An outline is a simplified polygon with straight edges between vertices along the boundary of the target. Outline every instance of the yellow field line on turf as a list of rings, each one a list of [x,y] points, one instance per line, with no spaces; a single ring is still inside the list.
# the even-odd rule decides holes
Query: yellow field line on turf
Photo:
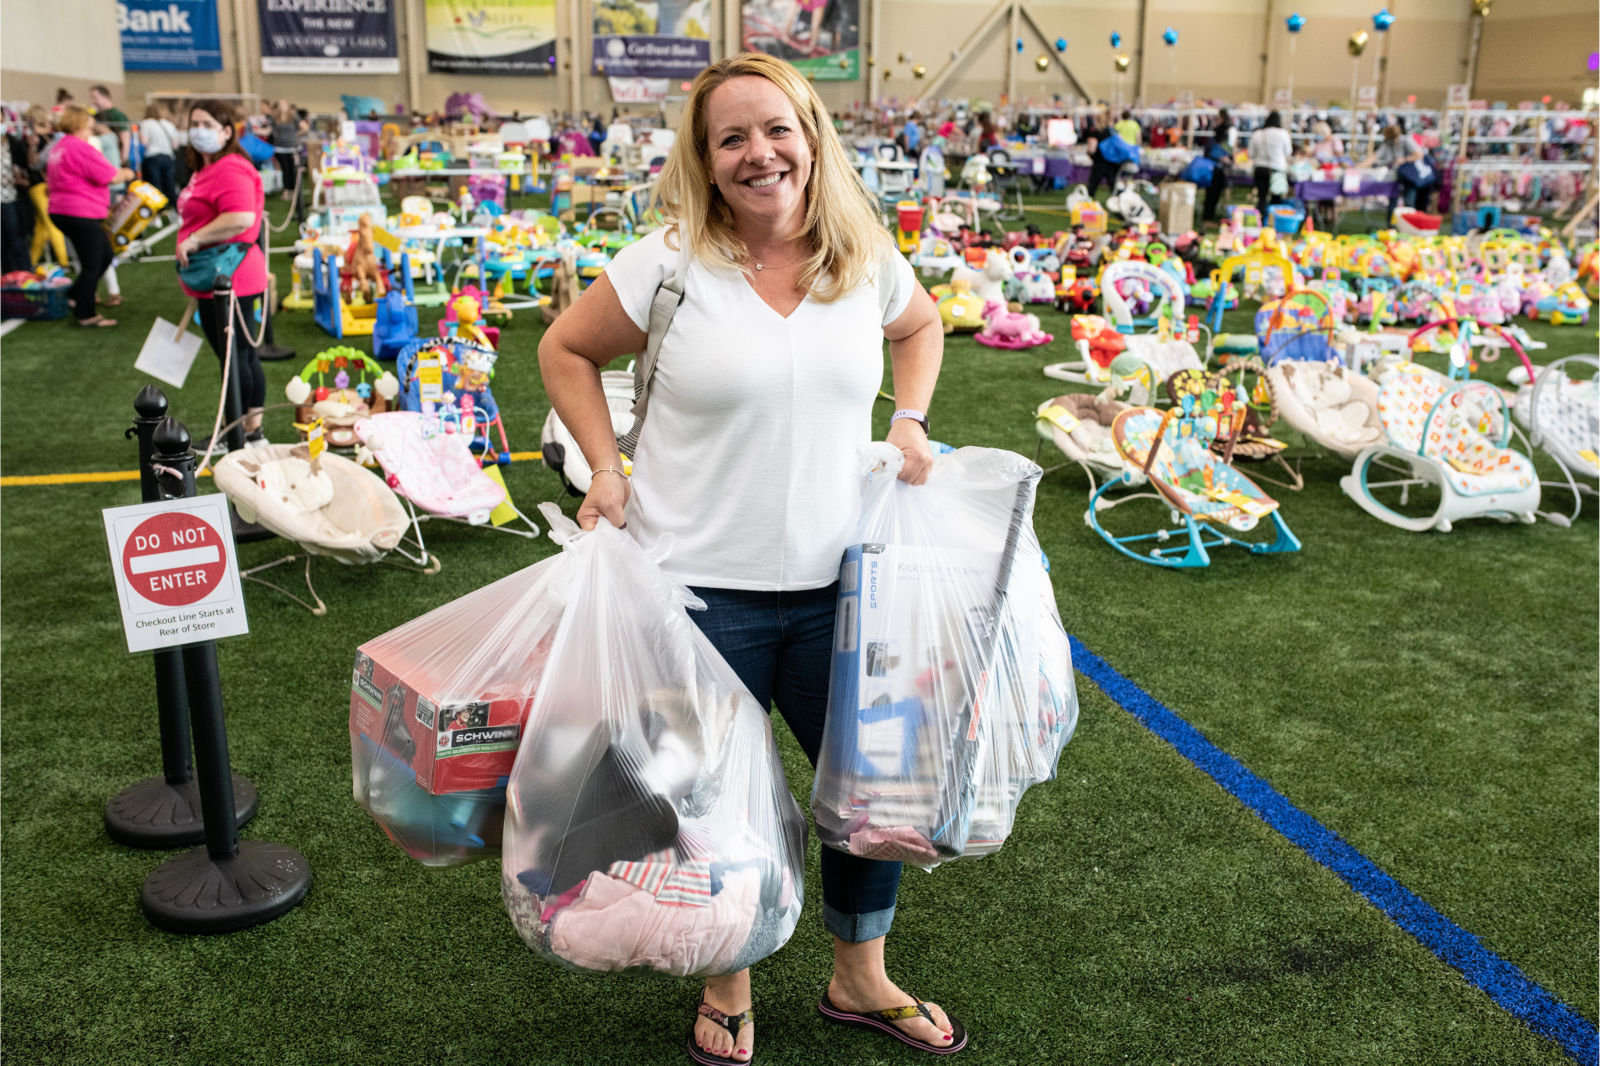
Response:
[[[8,487],[137,481],[141,474],[136,470],[122,471],[73,473],[48,475],[0,476],[0,487]],[[512,461],[535,461],[543,458],[540,451],[511,452]],[[209,476],[211,471],[207,470],[202,476]]]

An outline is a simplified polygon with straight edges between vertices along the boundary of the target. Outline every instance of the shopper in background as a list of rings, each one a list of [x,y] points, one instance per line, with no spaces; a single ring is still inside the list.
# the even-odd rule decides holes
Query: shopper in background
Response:
[[[904,150],[909,158],[916,158],[921,146],[922,132],[916,120],[914,112],[908,112],[906,120],[901,132],[904,139]]]
[[[859,504],[858,448],[872,437],[872,406],[883,378],[882,347],[888,338],[898,410],[886,436],[906,457],[899,479],[922,484],[933,465],[924,420],[942,358],[943,334],[936,311],[904,258],[896,255],[815,90],[795,68],[770,56],[746,53],[718,62],[697,76],[657,191],[669,228],[625,248],[543,336],[539,360],[550,399],[596,473],[577,520],[590,530],[602,519],[650,544],[670,533],[677,545],[663,567],[708,603],[693,618],[764,708],[775,702],[813,766],[819,754],[827,702],[840,554],[850,541]],[[821,858],[824,926],[833,934],[834,974],[819,1008],[831,1020],[863,1025],[924,1050],[948,1053],[963,1047],[966,1033],[935,1005],[914,999],[888,979],[883,948],[894,914],[902,866],[823,848]],[[661,345],[631,482],[624,476],[599,374],[614,358],[643,349],[656,289],[677,268],[680,246],[691,251],[682,301]],[[754,1038],[749,970],[708,979],[688,1052],[699,1063],[750,1062]]]
[[[1324,121],[1318,121],[1313,126],[1313,133],[1319,139],[1308,149],[1308,154],[1321,165],[1335,163],[1345,155],[1345,148],[1341,139],[1334,135],[1328,123]]]
[[[1377,165],[1391,170],[1398,185],[1397,193],[1390,200],[1389,211],[1391,215],[1400,202],[1425,212],[1436,177],[1426,153],[1413,136],[1406,133],[1398,121],[1382,130],[1383,142],[1362,162],[1361,167]]]
[[[1092,129],[1086,134],[1085,141],[1086,147],[1091,159],[1091,167],[1088,182],[1088,193],[1092,199],[1095,195],[1100,185],[1103,181],[1111,192],[1115,192],[1117,176],[1120,171],[1121,161],[1114,161],[1105,155],[1106,143],[1115,133],[1114,129],[1108,126],[1100,129]]]
[[[132,124],[127,115],[116,106],[108,88],[103,85],[97,85],[90,88],[90,97],[94,108],[97,121],[105,124],[111,133],[116,135],[119,155],[114,162],[119,167],[130,158],[132,129]]]
[[[1233,155],[1231,146],[1232,126],[1231,117],[1227,109],[1220,109],[1218,118],[1204,152],[1206,158],[1213,162],[1212,180],[1206,189],[1202,217],[1203,224],[1216,221],[1218,204],[1225,201],[1230,178]]]
[[[177,199],[175,151],[187,140],[170,119],[164,105],[158,102],[147,105],[144,119],[139,125],[139,137],[144,150],[142,168],[144,180],[161,192],[174,207]]]
[[[124,161],[121,150],[121,142],[117,135],[97,114],[94,124],[94,142],[101,153],[114,168],[122,169]],[[108,294],[103,298],[96,298],[99,304],[106,307],[121,306],[122,298],[114,259],[102,276]],[[110,198],[113,203],[119,202],[127,188],[125,182],[116,182],[109,190]],[[129,181],[135,175],[129,169]]]
[[[0,273],[9,273],[30,268],[18,206],[18,183],[26,180],[25,168],[14,166],[11,149],[11,137],[0,140]]]
[[[264,213],[264,193],[260,175],[238,142],[241,120],[231,105],[221,101],[206,101],[196,105],[190,115],[186,159],[194,176],[178,198],[180,225],[176,255],[180,271],[180,285],[187,296],[197,300],[201,327],[220,362],[227,358],[228,301],[215,299],[210,288],[192,288],[181,276],[194,259],[203,262],[228,245],[244,245],[244,255],[230,277],[238,311],[233,318],[234,362],[246,415],[247,447],[267,444],[261,425],[261,410],[265,403],[266,381],[257,350],[263,327],[262,302],[267,286],[267,261],[257,241]],[[196,446],[215,453],[226,445],[207,439]]]
[[[88,110],[70,105],[61,114],[57,125],[63,136],[51,148],[46,172],[49,215],[56,228],[72,242],[80,263],[79,274],[68,294],[79,327],[115,327],[116,322],[98,315],[95,310],[96,292],[101,278],[113,262],[113,250],[102,224],[110,209],[110,186],[133,179],[132,171],[113,166],[92,142],[94,119]]]
[[[987,152],[995,148],[998,144],[997,131],[990,114],[986,112],[978,116],[979,133],[977,142],[978,152]]]
[[[283,189],[282,198],[287,201],[293,197],[299,170],[298,154],[300,142],[301,122],[298,116],[287,100],[279,99],[273,109],[271,131],[271,141],[274,151],[274,157],[282,174]]]
[[[1282,129],[1280,112],[1272,111],[1268,115],[1262,128],[1252,133],[1248,142],[1248,152],[1252,165],[1259,209],[1264,221],[1269,205],[1288,200],[1288,165],[1293,152],[1292,141],[1287,131]]]
[[[54,129],[54,118],[43,105],[35,105],[26,112],[24,138],[28,196],[33,218],[33,229],[30,247],[30,262],[37,267],[42,259],[47,245],[52,251],[58,264],[65,266],[68,262],[64,237],[50,220],[48,212],[48,192],[46,174],[48,156],[54,144],[62,136]]]
[[[1142,144],[1142,129],[1137,121],[1133,118],[1131,110],[1124,109],[1121,120],[1115,123],[1113,128],[1122,139],[1131,145],[1138,146]]]

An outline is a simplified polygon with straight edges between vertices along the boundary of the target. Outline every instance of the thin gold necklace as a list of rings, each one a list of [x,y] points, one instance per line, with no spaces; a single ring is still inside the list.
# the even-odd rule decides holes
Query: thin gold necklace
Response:
[[[764,270],[764,266],[752,253],[750,256],[751,261],[755,263],[755,268],[758,272]],[[775,264],[775,269],[783,269],[795,265],[802,260],[797,260],[793,262],[785,264]]]

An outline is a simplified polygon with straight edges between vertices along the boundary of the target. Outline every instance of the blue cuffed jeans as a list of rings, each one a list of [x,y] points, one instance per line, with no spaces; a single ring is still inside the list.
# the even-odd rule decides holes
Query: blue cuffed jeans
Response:
[[[707,603],[707,610],[687,612],[765,709],[775,704],[814,768],[820,751],[826,712],[838,589],[836,584],[816,590],[769,592],[694,587],[692,591]],[[854,943],[886,936],[892,923],[902,864],[866,859],[825,847],[821,849],[824,927],[842,940]]]

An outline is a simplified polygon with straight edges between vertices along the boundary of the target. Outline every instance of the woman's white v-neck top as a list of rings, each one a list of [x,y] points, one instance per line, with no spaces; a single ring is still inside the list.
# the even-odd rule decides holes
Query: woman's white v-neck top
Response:
[[[687,585],[763,591],[817,589],[833,582],[857,521],[859,505],[858,448],[871,441],[871,415],[883,375],[883,326],[901,316],[916,290],[913,269],[897,254],[885,314],[873,280],[830,304],[807,296],[786,319],[766,304],[741,272],[721,272],[694,260],[687,271],[682,302],[663,341],[651,386],[649,410],[633,459],[632,495],[626,514],[628,528],[646,549],[670,532],[676,541],[662,568]],[[659,285],[675,271],[679,253],[666,245],[664,229],[620,250],[605,269],[626,313],[641,331],[648,331],[650,306]]]

